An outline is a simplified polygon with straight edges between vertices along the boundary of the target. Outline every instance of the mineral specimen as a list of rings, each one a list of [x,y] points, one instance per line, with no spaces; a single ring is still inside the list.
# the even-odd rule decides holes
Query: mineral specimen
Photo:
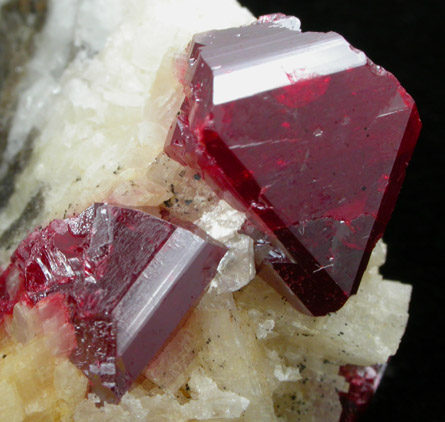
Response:
[[[110,400],[110,391],[119,399],[143,369],[159,352],[166,341],[175,331],[203,293],[214,275],[218,264],[226,250],[206,236],[202,236],[141,211],[104,204],[95,204],[77,217],[52,221],[47,227],[34,231],[19,246],[12,256],[10,265],[0,278],[1,309],[0,315],[13,312],[17,303],[39,304],[43,299],[62,294],[65,298],[76,333],[77,344],[70,358],[92,381],[96,392]]]
[[[325,315],[340,309],[350,295],[356,293],[371,252],[384,230],[390,217],[420,130],[420,122],[414,102],[392,75],[374,64],[337,33],[300,33],[297,18],[272,14],[249,26],[209,32],[195,36],[189,48],[189,64],[184,77],[186,98],[165,148],[169,156],[200,171],[221,196],[233,206],[246,212],[256,226],[270,237],[274,246],[263,259],[263,276],[299,310],[311,315]]]
[[[159,207],[173,216],[193,223],[230,249],[221,261],[216,276],[189,318],[155,359],[141,373],[118,404],[100,403],[84,373],[69,360],[77,342],[68,304],[61,292],[50,294],[36,304],[19,302],[0,324],[0,418],[7,421],[144,422],[186,422],[200,420],[251,422],[339,422],[344,407],[369,397],[354,387],[369,366],[385,364],[389,356],[395,354],[406,326],[411,286],[382,279],[378,271],[386,253],[382,241],[376,245],[358,291],[338,312],[316,318],[299,313],[273,288],[255,275],[252,239],[239,231],[246,216],[219,198],[193,168],[183,166],[161,153],[167,133],[183,101],[183,91],[176,70],[185,68],[184,49],[195,33],[249,24],[256,19],[234,0],[0,0],[0,13],[12,24],[23,24],[24,37],[13,43],[16,31],[8,25],[2,28],[8,36],[0,41],[0,48],[15,53],[4,62],[0,58],[0,71],[11,71],[2,88],[0,110],[2,117],[2,169],[15,169],[14,177],[0,171],[2,196],[0,211],[0,265],[7,266],[13,250],[36,226],[46,227],[51,220],[79,214],[93,202],[106,202],[128,207]],[[30,6],[31,16],[16,20],[16,11]],[[298,20],[286,21],[277,17],[275,24],[298,28]],[[357,370],[355,377],[339,370],[347,365]],[[265,243],[257,255],[276,246]],[[35,5],[46,6],[34,17]],[[16,286],[12,272],[8,287]]]

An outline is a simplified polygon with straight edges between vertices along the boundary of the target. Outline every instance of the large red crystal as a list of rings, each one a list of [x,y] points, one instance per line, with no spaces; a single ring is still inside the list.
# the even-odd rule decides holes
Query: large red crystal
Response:
[[[154,358],[202,294],[214,275],[218,264],[225,252],[225,248],[201,234],[190,225],[186,229],[141,211],[104,204],[95,204],[77,217],[52,221],[47,227],[34,231],[19,246],[12,256],[10,265],[0,277],[0,317],[6,313],[11,313],[15,304],[22,301],[32,305],[56,292],[64,295],[70,310],[70,319],[75,329],[77,345],[70,358],[91,380],[95,391],[105,399],[113,401],[121,397],[146,364]]]
[[[420,129],[420,123],[414,102],[392,75],[369,61],[363,53],[353,48],[336,33],[300,33],[295,26],[295,19],[279,16],[261,20],[250,26],[196,35],[190,47],[188,69],[184,79],[186,98],[165,147],[166,153],[175,160],[199,170],[220,195],[235,207],[246,212],[251,221],[270,238],[275,250],[272,257],[266,254],[262,264],[264,277],[299,309],[307,314],[322,315],[338,310],[357,289],[373,248],[383,233],[393,209]]]

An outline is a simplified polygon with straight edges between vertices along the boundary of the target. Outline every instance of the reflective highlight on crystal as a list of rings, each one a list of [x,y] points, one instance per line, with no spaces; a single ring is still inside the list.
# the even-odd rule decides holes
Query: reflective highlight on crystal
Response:
[[[344,376],[349,384],[349,391],[346,393],[341,392],[339,393],[343,411],[339,422],[354,422],[358,420],[365,411],[368,406],[371,399],[374,395],[379,385],[385,371],[387,364],[383,365],[375,365],[363,367],[352,365],[345,365],[340,368],[340,375]]]
[[[105,400],[114,401],[122,396],[142,370],[160,351],[168,339],[175,331],[203,293],[216,272],[218,264],[226,249],[200,233],[190,225],[186,229],[141,211],[104,204],[95,204],[77,217],[53,221],[45,228],[36,230],[24,240],[13,254],[10,266],[0,277],[0,315],[11,313],[16,303],[23,302],[33,305],[54,294],[63,295],[69,308],[70,320],[74,327],[77,345],[71,354],[71,359],[92,381],[93,390]]]
[[[281,16],[278,23],[273,19],[263,19],[250,26],[196,35],[190,47],[190,64],[185,77],[185,101],[165,147],[166,153],[179,162],[199,170],[222,198],[238,209],[245,211],[262,233],[267,234],[281,259],[264,255],[262,266],[264,277],[300,310],[311,315],[323,315],[338,310],[357,289],[374,245],[382,235],[394,207],[420,128],[420,123],[414,102],[392,75],[369,61],[363,53],[351,47],[340,35],[333,33],[301,33]]]

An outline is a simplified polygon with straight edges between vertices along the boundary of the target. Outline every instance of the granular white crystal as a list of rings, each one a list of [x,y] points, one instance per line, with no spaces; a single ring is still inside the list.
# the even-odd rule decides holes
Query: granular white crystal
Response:
[[[246,398],[232,392],[220,390],[215,382],[200,371],[197,371],[192,374],[188,383],[191,389],[192,399],[182,407],[183,412],[188,419],[195,420],[222,419],[239,418],[249,405],[250,401]]]

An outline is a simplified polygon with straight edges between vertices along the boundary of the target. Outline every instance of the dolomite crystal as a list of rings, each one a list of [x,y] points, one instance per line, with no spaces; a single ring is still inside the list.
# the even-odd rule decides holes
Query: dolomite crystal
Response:
[[[22,242],[12,256],[10,265],[0,277],[1,314],[11,313],[17,303],[24,302],[38,304],[44,298],[49,298],[57,292],[62,293],[70,307],[70,319],[75,327],[77,342],[70,359],[93,381],[95,391],[109,400],[114,396],[119,399],[142,370],[158,353],[199,299],[215,274],[217,265],[227,250],[210,239],[140,211],[97,203],[78,216],[63,220],[54,220],[46,228],[35,231]],[[189,225],[189,230],[198,230]]]
[[[300,33],[297,18],[273,15],[262,18],[252,25],[196,35],[189,48],[187,69],[184,77],[186,98],[164,149],[169,156],[200,171],[221,196],[233,206],[246,212],[251,220],[270,237],[276,248],[264,256],[263,267],[264,277],[299,310],[311,315],[325,315],[340,309],[350,295],[356,293],[371,252],[384,230],[394,207],[421,125],[414,102],[392,75],[370,62],[362,52],[354,49],[338,33]]]

